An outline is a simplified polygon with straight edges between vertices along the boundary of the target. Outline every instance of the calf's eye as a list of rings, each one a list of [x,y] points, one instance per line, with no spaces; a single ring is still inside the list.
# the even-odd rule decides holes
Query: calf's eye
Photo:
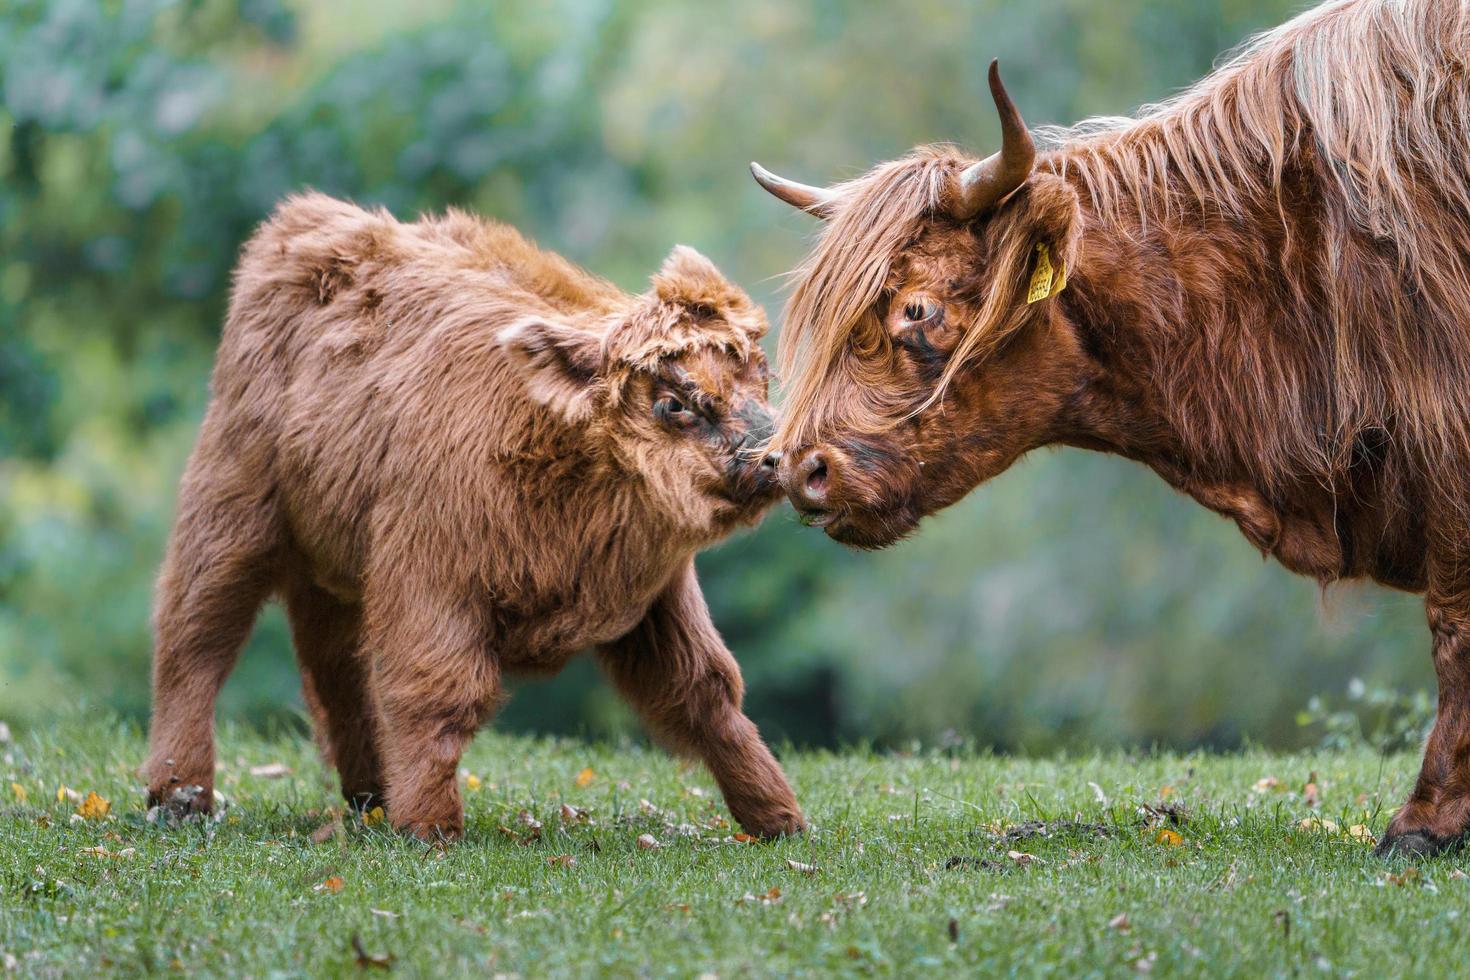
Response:
[[[691,413],[688,407],[678,398],[671,396],[665,396],[654,403],[654,415],[661,420],[677,423],[682,423],[690,417]]]

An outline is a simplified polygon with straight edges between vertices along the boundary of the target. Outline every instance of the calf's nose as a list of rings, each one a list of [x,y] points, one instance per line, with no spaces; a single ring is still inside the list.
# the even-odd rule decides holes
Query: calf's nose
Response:
[[[826,506],[830,479],[830,457],[822,448],[811,448],[792,455],[790,464],[783,466],[782,483],[794,506],[803,510],[821,510]]]

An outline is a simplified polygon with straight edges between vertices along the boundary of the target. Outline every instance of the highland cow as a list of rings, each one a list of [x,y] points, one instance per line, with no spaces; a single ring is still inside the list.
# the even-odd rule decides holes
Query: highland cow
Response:
[[[348,800],[362,809],[384,803],[392,825],[427,840],[459,837],[464,817],[455,771],[462,752],[499,697],[504,672],[551,673],[588,648],[658,738],[705,761],[741,826],[764,838],[800,831],[804,820],[777,762],[742,709],[742,675],[712,623],[695,575],[694,553],[760,518],[779,495],[769,437],[763,313],[696,251],[676,247],[643,295],[633,296],[536,247],[511,228],[454,212],[410,224],[314,193],[286,201],[243,249],[213,377],[212,398],[186,472],[157,594],[153,717],[146,777],[150,801],[184,814],[212,806],[215,699],[264,600],[283,598],[317,736]]]
[[[776,196],[829,222],[800,275],[782,327],[782,364],[791,388],[776,446],[784,450],[783,481],[805,521],[856,547],[884,547],[1037,447],[1061,444],[1120,454],[1149,466],[1177,489],[1235,521],[1248,539],[1292,570],[1324,581],[1365,576],[1395,588],[1426,592],[1440,707],[1416,786],[1381,840],[1383,851],[1432,852],[1459,844],[1470,824],[1470,111],[1470,3],[1465,0],[1336,0],[1258,39],[1190,91],[1128,120],[1104,120],[1046,134],[1053,148],[1040,154],[992,65],[991,87],[1003,128],[1002,150],[979,162],[947,147],[929,147],[831,189],[797,184],[755,168],[757,179]]]

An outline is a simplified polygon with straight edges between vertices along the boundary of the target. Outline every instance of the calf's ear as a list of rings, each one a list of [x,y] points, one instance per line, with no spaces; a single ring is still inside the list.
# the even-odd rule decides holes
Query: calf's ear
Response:
[[[571,421],[584,421],[594,413],[601,402],[604,390],[601,380],[604,362],[601,338],[577,328],[530,315],[517,320],[499,331],[495,338],[522,377],[533,400],[559,413]]]

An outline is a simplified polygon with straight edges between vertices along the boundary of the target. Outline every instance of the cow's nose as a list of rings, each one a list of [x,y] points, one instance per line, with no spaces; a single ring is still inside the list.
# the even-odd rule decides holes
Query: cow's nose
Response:
[[[794,464],[783,467],[783,484],[794,506],[801,510],[816,511],[825,510],[830,482],[830,457],[821,447],[806,450],[793,456]]]

